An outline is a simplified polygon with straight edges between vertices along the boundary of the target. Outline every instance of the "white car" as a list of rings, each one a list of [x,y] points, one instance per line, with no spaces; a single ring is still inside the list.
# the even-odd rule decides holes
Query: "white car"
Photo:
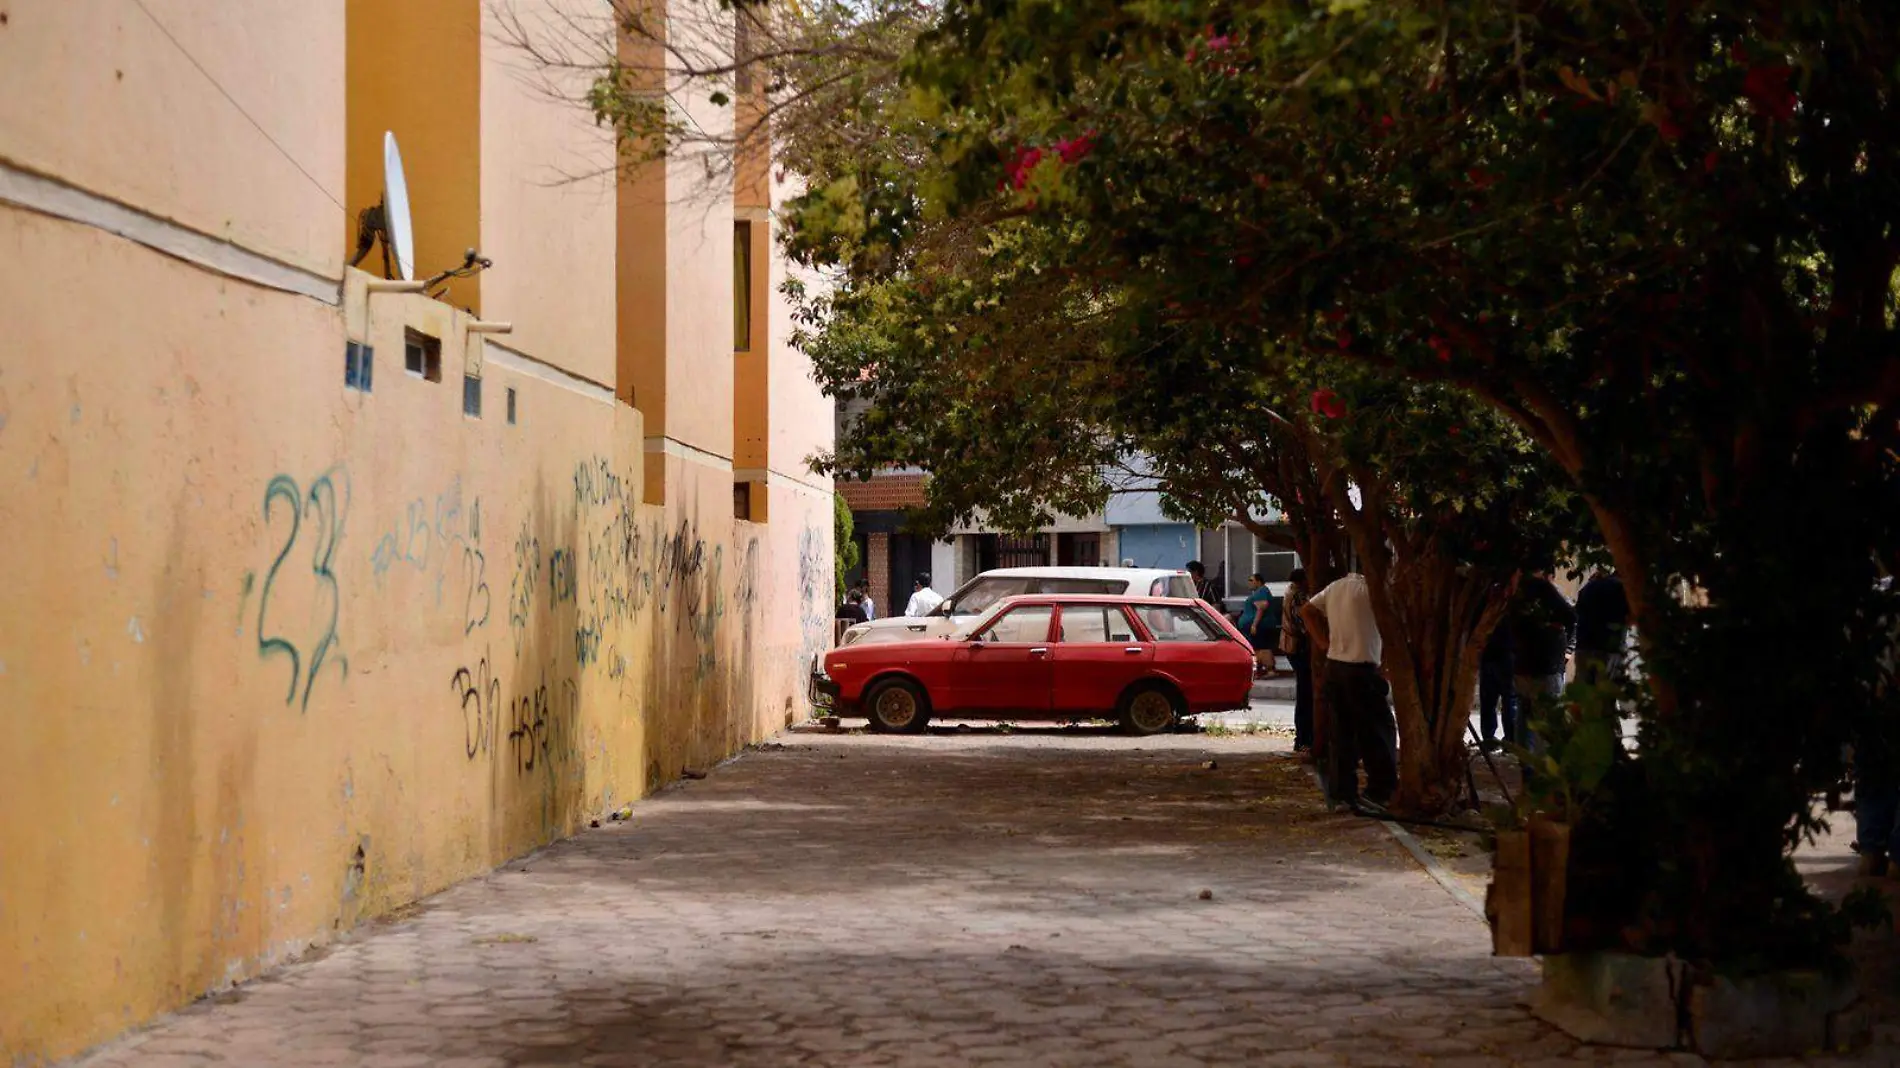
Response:
[[[840,645],[910,640],[930,636],[948,636],[1006,597],[1042,594],[1104,594],[1192,599],[1196,594],[1191,576],[1185,570],[1071,566],[998,568],[982,573],[946,597],[941,606],[929,616],[917,618],[895,616],[853,625],[842,634]]]

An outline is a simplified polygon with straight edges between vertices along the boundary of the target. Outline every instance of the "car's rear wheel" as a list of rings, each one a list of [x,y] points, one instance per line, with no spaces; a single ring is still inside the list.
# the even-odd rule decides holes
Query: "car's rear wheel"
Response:
[[[1172,688],[1162,684],[1151,683],[1135,686],[1124,693],[1118,704],[1118,717],[1124,730],[1138,736],[1154,735],[1170,729],[1186,712],[1179,696]]]
[[[916,733],[923,730],[929,719],[929,706],[927,697],[920,686],[907,678],[891,678],[876,682],[864,698],[863,707],[872,730],[883,732]]]

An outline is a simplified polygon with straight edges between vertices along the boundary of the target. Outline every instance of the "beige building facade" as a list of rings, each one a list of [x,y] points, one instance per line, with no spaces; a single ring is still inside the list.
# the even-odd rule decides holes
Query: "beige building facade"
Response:
[[[722,180],[682,161],[617,178],[615,145],[585,114],[527,74],[496,19],[569,27],[607,12],[595,0],[246,0],[20,0],[0,7],[0,274],[0,706],[16,756],[0,795],[0,1064],[52,1063],[583,825],[806,715],[803,675],[828,639],[833,592],[832,487],[803,462],[832,441],[832,411],[788,341],[766,180]],[[418,277],[455,265],[475,247],[494,267],[433,297],[382,289],[379,252],[350,270],[359,212],[380,198],[384,131],[402,146],[415,222]]]

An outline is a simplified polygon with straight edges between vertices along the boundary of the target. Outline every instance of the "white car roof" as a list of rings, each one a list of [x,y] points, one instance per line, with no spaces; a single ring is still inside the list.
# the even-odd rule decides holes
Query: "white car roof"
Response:
[[[1105,578],[1137,581],[1162,577],[1174,577],[1188,574],[1184,569],[1167,569],[1073,566],[1031,566],[1027,567],[1001,568],[982,572],[974,578],[1000,577],[1057,578]]]

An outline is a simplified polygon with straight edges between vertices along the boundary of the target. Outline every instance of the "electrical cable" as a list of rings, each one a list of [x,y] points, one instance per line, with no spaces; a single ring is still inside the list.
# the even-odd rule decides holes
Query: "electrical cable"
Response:
[[[334,195],[281,144],[270,133],[185,47],[145,4],[145,0],[132,0],[135,4],[177,50],[279,153],[321,193],[347,215],[349,211],[342,202]]]

